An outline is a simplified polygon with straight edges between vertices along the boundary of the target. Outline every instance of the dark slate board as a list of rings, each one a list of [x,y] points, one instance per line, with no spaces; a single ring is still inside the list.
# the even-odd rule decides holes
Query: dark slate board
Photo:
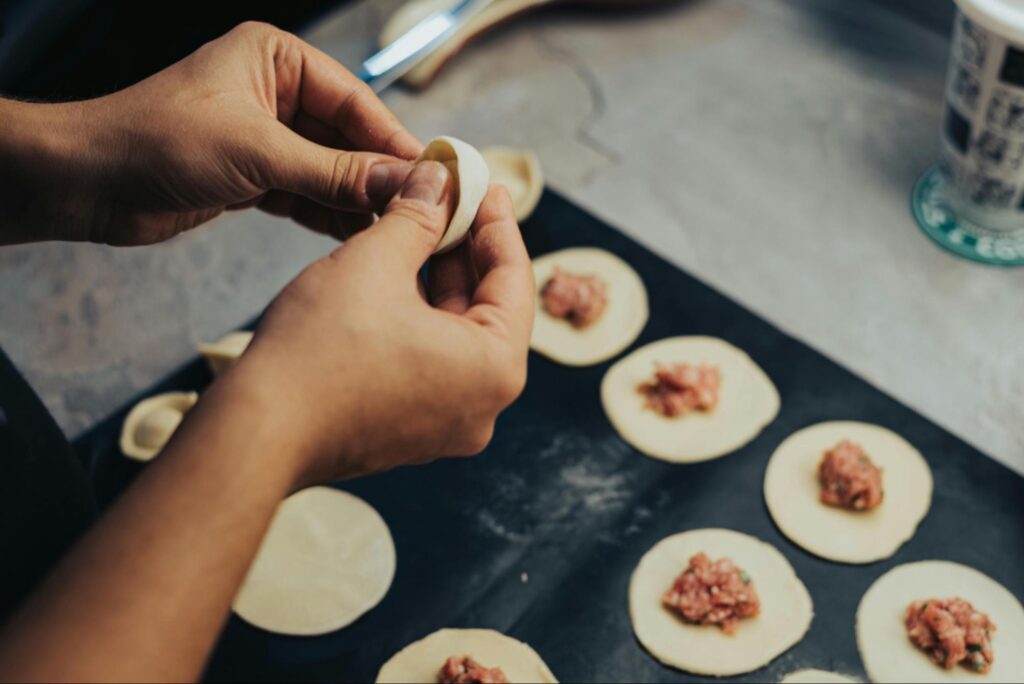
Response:
[[[896,564],[940,557],[975,566],[1024,598],[1024,479],[558,196],[549,192],[523,231],[532,255],[572,246],[598,246],[620,255],[642,275],[650,292],[651,320],[634,347],[669,336],[692,334],[719,336],[748,351],[776,383],[783,400],[780,416],[752,443],[727,457],[702,464],[672,465],[646,458],[624,443],[606,420],[599,402],[599,384],[609,364],[574,370],[531,354],[526,393],[502,416],[493,443],[481,457],[404,469],[342,485],[371,503],[390,525],[398,551],[398,573],[384,602],[347,629],[314,639],[271,635],[232,617],[205,674],[209,680],[297,680],[372,681],[381,664],[403,646],[442,627],[493,627],[534,646],[562,681],[696,681],[690,676],[660,665],[635,641],[627,612],[627,584],[637,560],[662,537],[700,527],[725,527],[752,534],[775,545],[787,556],[813,595],[817,615],[806,639],[765,668],[736,681],[776,681],[791,670],[815,666],[865,678],[855,644],[854,617],[859,599],[874,580]],[[839,419],[868,421],[896,430],[922,451],[934,472],[936,489],[931,511],[914,538],[893,559],[868,566],[845,566],[819,560],[788,542],[774,527],[762,500],[762,476],[769,455],[786,436],[815,422]],[[120,456],[116,443],[123,411],[84,436],[77,445],[88,464],[102,504],[107,503],[142,467]],[[152,391],[204,387],[211,378],[198,359]]]

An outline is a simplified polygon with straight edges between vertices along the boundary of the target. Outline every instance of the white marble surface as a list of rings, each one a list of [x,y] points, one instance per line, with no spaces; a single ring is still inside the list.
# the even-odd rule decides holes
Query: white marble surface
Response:
[[[937,249],[916,229],[908,209],[909,188],[936,155],[947,39],[897,15],[867,3],[824,0],[692,0],[661,10],[616,15],[562,10],[519,20],[470,48],[423,94],[392,90],[385,98],[417,135],[452,133],[480,145],[499,143],[535,148],[554,188],[993,456],[1024,473],[1024,270],[998,270],[961,261]],[[218,220],[215,226],[152,250],[114,250],[82,245],[42,245],[0,251],[0,281],[8,295],[0,301],[0,342],[28,376],[71,436],[79,432],[191,357],[194,342],[214,338],[257,313],[283,283],[330,243],[251,211]],[[376,32],[397,0],[367,0],[345,8],[306,32],[310,40],[351,66],[370,52]]]

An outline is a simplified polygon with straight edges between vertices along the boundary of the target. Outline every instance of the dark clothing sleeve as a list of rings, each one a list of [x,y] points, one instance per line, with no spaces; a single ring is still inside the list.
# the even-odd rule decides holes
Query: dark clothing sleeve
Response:
[[[53,418],[4,353],[0,350],[0,621],[6,619],[90,524],[95,516],[95,506],[84,469]]]

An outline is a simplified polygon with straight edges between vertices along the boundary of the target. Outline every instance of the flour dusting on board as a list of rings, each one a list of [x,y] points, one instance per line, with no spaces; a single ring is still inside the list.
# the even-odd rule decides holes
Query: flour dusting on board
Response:
[[[536,459],[551,462],[551,474],[540,483],[527,483],[520,474],[509,472],[493,480],[490,504],[477,513],[478,527],[490,534],[514,542],[526,541],[538,527],[578,523],[581,515],[588,519],[605,514],[613,514],[624,509],[632,493],[630,475],[622,467],[622,453],[580,434],[565,432],[553,436],[548,444],[537,453]],[[555,458],[562,462],[556,466]]]

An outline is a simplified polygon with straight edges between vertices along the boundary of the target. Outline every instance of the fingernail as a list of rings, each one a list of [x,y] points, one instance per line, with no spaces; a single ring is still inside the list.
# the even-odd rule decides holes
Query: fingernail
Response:
[[[449,176],[447,169],[439,162],[423,162],[416,165],[405,181],[400,194],[401,198],[417,200],[439,206],[444,198]]]
[[[406,162],[377,163],[370,169],[367,179],[366,192],[371,204],[377,207],[384,207],[402,188],[404,183],[413,169],[413,164]]]

